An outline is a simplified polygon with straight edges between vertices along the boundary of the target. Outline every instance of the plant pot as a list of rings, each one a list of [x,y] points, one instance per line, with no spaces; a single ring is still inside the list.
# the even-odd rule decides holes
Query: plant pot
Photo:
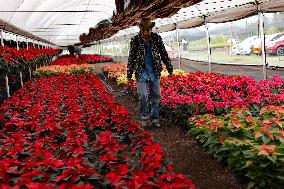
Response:
[[[9,81],[11,81],[12,82],[17,80],[17,76],[15,75],[10,75],[9,73],[8,77]]]

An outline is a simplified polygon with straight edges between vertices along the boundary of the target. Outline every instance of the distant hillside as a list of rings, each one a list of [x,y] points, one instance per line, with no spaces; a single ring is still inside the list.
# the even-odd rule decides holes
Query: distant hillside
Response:
[[[230,37],[231,31],[232,30],[234,38],[237,34],[237,38],[244,38],[248,36],[257,35],[258,35],[258,16],[254,16],[246,20],[242,20],[233,22],[217,24],[210,24],[209,27],[209,32],[210,36],[223,36]],[[265,29],[269,34],[277,32],[284,32],[284,14],[271,14],[266,16],[264,20],[265,22]],[[207,36],[204,29],[193,28],[191,29],[180,29],[179,32],[179,41],[182,41],[183,39],[187,41],[193,41],[201,39]],[[176,31],[170,31],[172,32],[168,32],[162,36],[164,40],[171,40],[176,39]]]
[[[206,33],[204,31],[194,28],[190,29],[179,29],[179,41],[182,41],[183,39],[187,41],[197,40],[202,38],[206,37]],[[170,31],[172,32],[167,32],[167,34],[162,36],[164,40],[174,39],[175,41],[176,37],[176,31]]]

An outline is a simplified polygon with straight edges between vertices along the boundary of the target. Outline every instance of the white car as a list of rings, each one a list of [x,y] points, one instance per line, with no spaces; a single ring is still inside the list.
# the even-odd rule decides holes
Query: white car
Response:
[[[240,43],[234,44],[236,45],[233,45],[232,49],[232,53],[236,55],[248,55],[252,53],[252,47],[253,47],[255,42],[258,38],[258,36],[252,36],[250,37],[249,37],[244,40]]]

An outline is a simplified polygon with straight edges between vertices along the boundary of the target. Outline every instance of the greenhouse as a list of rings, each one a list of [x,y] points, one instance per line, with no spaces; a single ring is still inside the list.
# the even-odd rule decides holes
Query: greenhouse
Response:
[[[246,189],[284,189],[284,0],[142,0],[0,0],[0,189],[49,189],[53,188],[66,189],[106,189],[110,188],[127,189]]]

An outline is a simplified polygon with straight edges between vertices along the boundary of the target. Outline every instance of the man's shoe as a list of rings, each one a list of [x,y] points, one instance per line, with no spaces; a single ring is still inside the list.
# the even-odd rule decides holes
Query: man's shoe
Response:
[[[147,125],[147,119],[142,119],[141,121],[141,125],[142,127],[146,127]]]
[[[152,127],[160,128],[161,126],[158,119],[153,119],[152,122]]]
[[[147,122],[149,118],[149,114],[148,116],[141,116],[141,125],[142,127],[146,127],[147,126]]]

